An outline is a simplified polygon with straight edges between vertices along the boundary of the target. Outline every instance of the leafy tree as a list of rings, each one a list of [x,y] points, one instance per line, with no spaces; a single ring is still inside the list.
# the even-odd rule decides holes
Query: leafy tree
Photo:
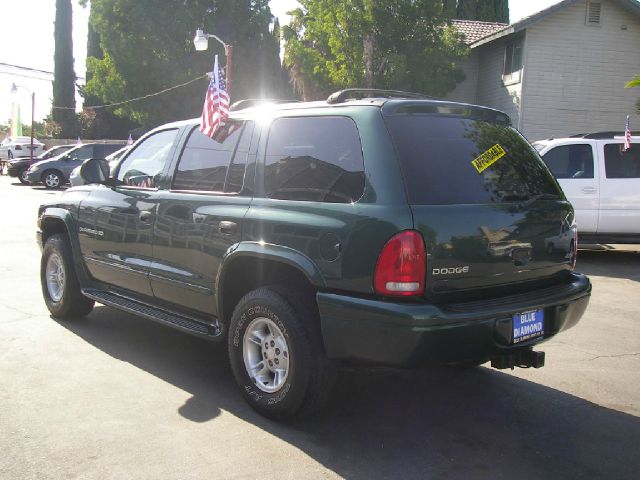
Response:
[[[452,89],[465,77],[456,62],[468,53],[459,32],[445,23],[447,19],[440,0],[300,0],[302,8],[292,11],[292,23],[282,29],[285,42],[285,66],[289,69],[295,88],[305,100],[322,98],[334,90],[350,87],[392,88],[441,95]]]
[[[453,18],[460,19],[476,20],[494,22],[509,23],[509,13],[508,0],[444,0],[444,8],[447,14]]]
[[[224,48],[214,40],[210,40],[208,52],[195,52],[192,41],[196,28],[201,27],[207,32],[214,33],[233,46],[232,85],[232,101],[245,97],[286,96],[287,84],[283,85],[279,54],[279,41],[269,30],[272,19],[267,0],[238,1],[234,0],[91,0],[91,23],[99,35],[103,56],[88,58],[89,79],[85,91],[105,103],[113,103],[154,93],[199,77],[212,68],[212,55],[217,52],[224,65]],[[161,95],[123,105],[114,109],[115,114],[135,121],[147,127],[182,118],[196,116],[200,113],[208,80],[203,78],[197,82]]]
[[[638,74],[631,80],[625,85],[625,88],[640,87],[640,74]],[[638,113],[640,113],[640,99],[639,99],[636,105]]]
[[[52,112],[53,120],[61,126],[61,136],[71,138],[77,134],[75,118],[75,76],[73,64],[72,20],[72,9],[71,0],[56,0],[56,13],[54,33],[55,46],[54,55],[53,108]]]

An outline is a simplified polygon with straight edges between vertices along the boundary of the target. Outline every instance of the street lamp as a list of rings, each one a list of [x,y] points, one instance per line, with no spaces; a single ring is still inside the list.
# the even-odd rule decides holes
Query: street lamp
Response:
[[[31,93],[31,120],[30,143],[30,167],[33,162],[34,138],[34,126],[35,104],[35,92],[30,90],[25,87],[17,85],[13,82],[10,92],[13,95],[17,95],[19,87]]]
[[[232,45],[226,43],[219,37],[217,35],[205,33],[202,29],[197,29],[193,41],[196,51],[204,51],[208,49],[208,42],[209,38],[213,38],[223,45],[227,59],[226,66],[226,76],[227,92],[230,98],[231,96],[232,83],[231,80],[231,70],[233,49]]]

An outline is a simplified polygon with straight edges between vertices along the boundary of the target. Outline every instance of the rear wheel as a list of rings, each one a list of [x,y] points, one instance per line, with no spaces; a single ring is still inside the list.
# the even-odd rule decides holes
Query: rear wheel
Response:
[[[56,189],[61,187],[64,182],[62,174],[56,170],[47,170],[42,176],[42,182],[47,189]]]
[[[27,174],[28,168],[24,168],[18,171],[18,178],[20,182],[24,184],[28,184],[30,183],[28,180]]]
[[[254,290],[243,297],[236,307],[231,320],[228,339],[230,361],[234,376],[246,401],[258,412],[270,418],[281,419],[312,412],[321,407],[328,398],[335,379],[336,366],[326,358],[321,341],[317,309],[313,301],[313,296],[292,290],[288,287],[271,286]]]
[[[60,233],[48,238],[43,249],[41,261],[41,283],[44,300],[49,311],[55,318],[70,318],[84,316],[91,312],[95,302],[82,295],[74,266],[68,238]]]

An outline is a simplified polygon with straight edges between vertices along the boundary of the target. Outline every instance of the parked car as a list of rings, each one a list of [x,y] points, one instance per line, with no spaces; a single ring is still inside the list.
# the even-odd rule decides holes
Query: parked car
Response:
[[[46,188],[51,189],[59,188],[67,182],[72,171],[76,167],[82,164],[83,161],[90,158],[99,158],[103,159],[110,154],[119,149],[126,143],[121,143],[87,143],[76,146],[61,155],[33,164],[28,170],[26,174],[26,180],[33,184],[42,183]]]
[[[32,162],[29,157],[15,158],[8,162],[8,174],[12,177],[16,177],[24,184],[28,184],[26,173],[30,166],[40,161],[55,157],[63,153],[76,146],[77,145],[62,145],[50,148],[36,157],[35,156]]]
[[[472,366],[490,360],[493,368],[542,367],[545,353],[532,348],[578,323],[589,302],[591,287],[588,277],[574,272],[576,235],[572,207],[531,145],[512,127],[506,114],[488,108],[426,99],[416,94],[379,90],[345,90],[331,95],[327,101],[265,106],[246,101],[231,109],[230,118],[209,138],[199,131],[199,119],[164,125],[144,135],[122,159],[112,177],[106,160],[89,159],[80,171],[87,185],[74,187],[39,208],[38,217],[42,291],[47,308],[56,319],[88,315],[96,301],[211,340],[226,341],[232,371],[246,401],[261,414],[277,419],[313,411],[327,399],[341,360],[407,367],[441,364]],[[544,240],[568,222],[573,241],[549,252]],[[487,253],[494,242],[507,242],[511,247]]]
[[[640,136],[632,136],[630,149],[623,151],[624,133],[602,132],[563,138],[551,139],[535,142],[535,146],[545,162],[557,179],[569,201],[573,204],[576,214],[576,221],[580,229],[580,242],[585,244],[602,243],[617,243],[640,244]]]
[[[109,164],[110,168],[110,172],[113,174],[121,157],[132,147],[130,145],[126,145],[126,146],[112,153],[105,158]],[[84,180],[82,178],[80,174],[80,170],[83,165],[80,165],[74,168],[69,177],[69,183],[73,186],[79,186],[84,184]]]
[[[5,159],[9,160],[18,157],[29,157],[31,149],[31,137],[27,136],[11,136],[4,139],[0,145],[0,159]],[[44,149],[44,144],[34,138],[33,145],[33,155],[36,156],[40,154]]]

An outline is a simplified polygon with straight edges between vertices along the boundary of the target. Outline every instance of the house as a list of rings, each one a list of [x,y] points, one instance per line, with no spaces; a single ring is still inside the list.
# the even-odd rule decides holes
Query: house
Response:
[[[547,138],[588,132],[607,131],[623,131],[627,113],[631,116],[631,129],[640,130],[640,117],[637,113],[636,103],[640,95],[640,88],[624,89],[625,83],[640,72],[640,3],[635,0],[564,0],[536,14],[510,25],[498,23],[458,20],[452,22],[463,34],[472,52],[462,65],[467,78],[447,95],[446,99],[489,106],[504,111],[511,116],[512,123],[532,141]]]

